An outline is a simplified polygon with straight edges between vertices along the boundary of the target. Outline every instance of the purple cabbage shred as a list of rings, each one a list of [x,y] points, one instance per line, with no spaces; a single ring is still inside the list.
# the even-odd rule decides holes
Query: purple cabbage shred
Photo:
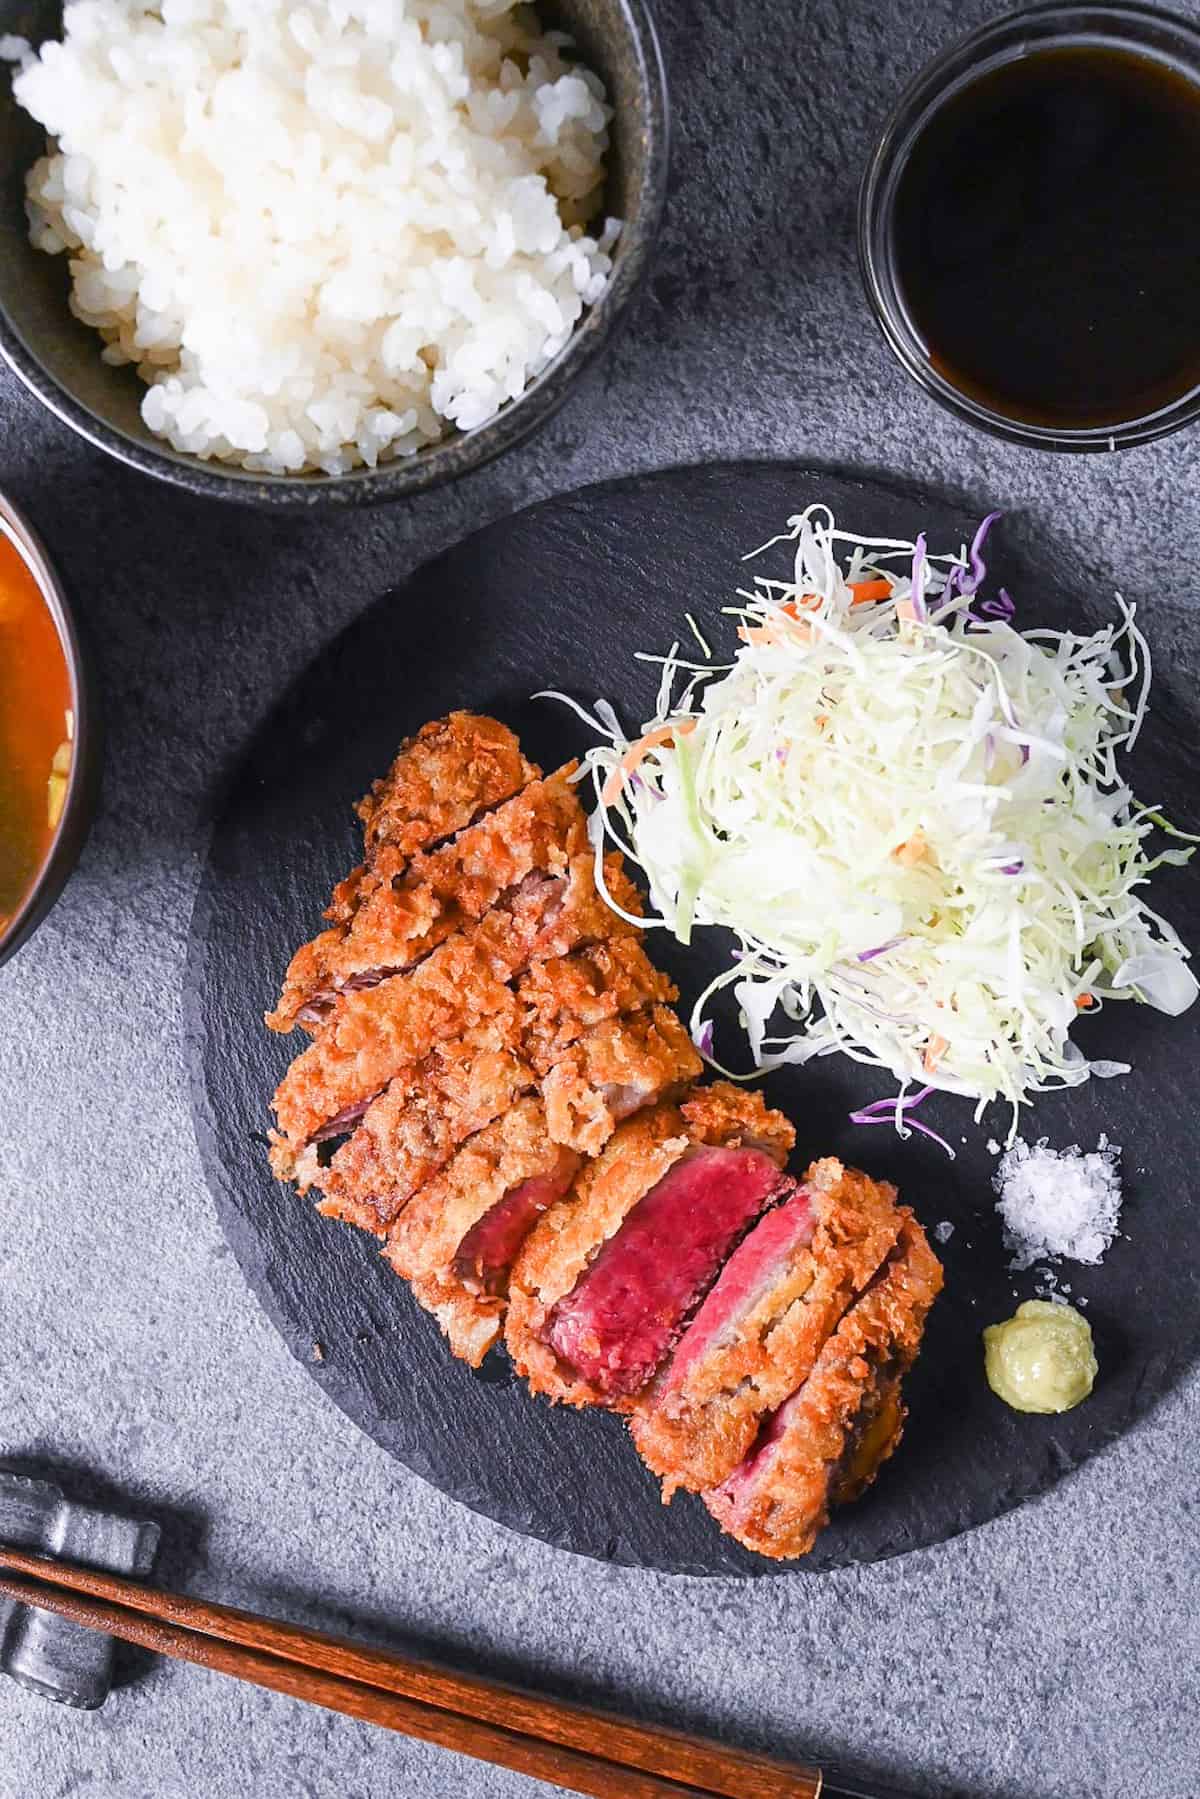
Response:
[[[885,943],[857,955],[856,960],[860,963],[866,963],[894,948],[904,940],[897,936]]]
[[[902,1123],[905,1129],[911,1128],[935,1142],[954,1160],[955,1153],[950,1144],[932,1128],[909,1114],[936,1090],[929,1084],[915,1094],[900,1099],[899,1104]],[[849,1114],[850,1123],[863,1126],[885,1125],[895,1120],[898,1101],[894,1098],[883,1098]]]
[[[982,548],[992,525],[1000,519],[1002,515],[999,511],[993,511],[986,516],[979,525],[969,551],[971,574],[963,582],[963,591],[972,595],[976,593],[986,577],[987,567],[982,555]]]
[[[927,614],[924,597],[925,566],[927,545],[924,533],[918,536],[914,548],[911,581],[911,601],[915,617],[922,622],[926,622]]]

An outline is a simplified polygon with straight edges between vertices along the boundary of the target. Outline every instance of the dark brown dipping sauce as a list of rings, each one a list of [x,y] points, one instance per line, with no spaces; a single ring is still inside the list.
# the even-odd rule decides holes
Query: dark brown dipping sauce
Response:
[[[36,581],[12,543],[0,533],[0,938],[36,879],[54,841],[71,765],[69,716],[72,702],[69,674],[57,628]]]
[[[995,68],[953,96],[925,127],[899,179],[893,225],[896,279],[909,316],[942,378],[992,410],[1029,424],[1081,428],[1116,425],[1146,416],[1200,386],[1200,88],[1164,65],[1123,49],[1084,47],[1045,50]]]

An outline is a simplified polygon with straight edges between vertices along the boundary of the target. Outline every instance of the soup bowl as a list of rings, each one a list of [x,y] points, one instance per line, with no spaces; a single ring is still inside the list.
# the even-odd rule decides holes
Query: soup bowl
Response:
[[[63,657],[71,717],[68,732],[72,750],[55,822],[45,846],[11,911],[0,917],[0,964],[25,944],[59,897],[78,859],[92,821],[98,790],[101,757],[95,693],[85,648],[68,597],[37,534],[15,505],[0,493],[0,544],[15,552],[33,580],[52,621]],[[20,721],[20,675],[16,676],[16,691],[9,690],[13,717]],[[0,757],[4,756],[4,721],[0,716]],[[4,769],[0,765],[0,792],[4,785]],[[0,646],[3,642],[3,627],[0,623]]]

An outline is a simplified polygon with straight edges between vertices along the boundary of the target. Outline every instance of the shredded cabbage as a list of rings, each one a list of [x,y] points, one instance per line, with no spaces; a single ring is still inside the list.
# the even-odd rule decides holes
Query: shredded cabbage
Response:
[[[1117,595],[1118,621],[1092,634],[1015,628],[1010,596],[979,603],[986,519],[969,548],[933,557],[923,540],[859,539],[837,528],[828,507],[811,506],[752,556],[794,544],[794,564],[787,579],[757,575],[732,608],[742,642],[731,665],[686,660],[677,642],[662,663],[657,710],[631,742],[606,703],[593,716],[560,693],[606,739],[585,757],[598,799],[592,822],[600,883],[603,851],[611,840],[646,872],[658,924],[687,944],[697,927],[724,926],[737,939],[731,961],[695,1004],[691,1032],[710,1060],[712,997],[732,985],[756,1072],[838,1051],[888,1071],[902,1085],[883,1113],[905,1133],[908,1084],[969,1096],[1018,1108],[1033,1094],[1127,1071],[1127,1064],[1089,1063],[1069,1035],[1076,1017],[1110,999],[1138,999],[1176,1015],[1197,997],[1186,947],[1142,896],[1150,872],[1193,853],[1171,848],[1151,857],[1146,840],[1166,821],[1137,802],[1118,771],[1117,754],[1134,742],[1144,717],[1151,676],[1149,650],[1130,606]]]

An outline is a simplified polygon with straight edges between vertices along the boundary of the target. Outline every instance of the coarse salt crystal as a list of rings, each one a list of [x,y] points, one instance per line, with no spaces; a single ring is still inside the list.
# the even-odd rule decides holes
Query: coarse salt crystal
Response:
[[[1117,1166],[1120,1150],[1102,1135],[1096,1151],[1084,1152],[1074,1145],[1062,1151],[1050,1149],[1046,1138],[1031,1146],[1019,1139],[1002,1157],[994,1181],[1007,1247],[1014,1252],[1009,1265],[1013,1270],[1025,1270],[1038,1261],[1066,1258],[1085,1263],[1099,1263],[1117,1233],[1121,1201],[1121,1184]]]

